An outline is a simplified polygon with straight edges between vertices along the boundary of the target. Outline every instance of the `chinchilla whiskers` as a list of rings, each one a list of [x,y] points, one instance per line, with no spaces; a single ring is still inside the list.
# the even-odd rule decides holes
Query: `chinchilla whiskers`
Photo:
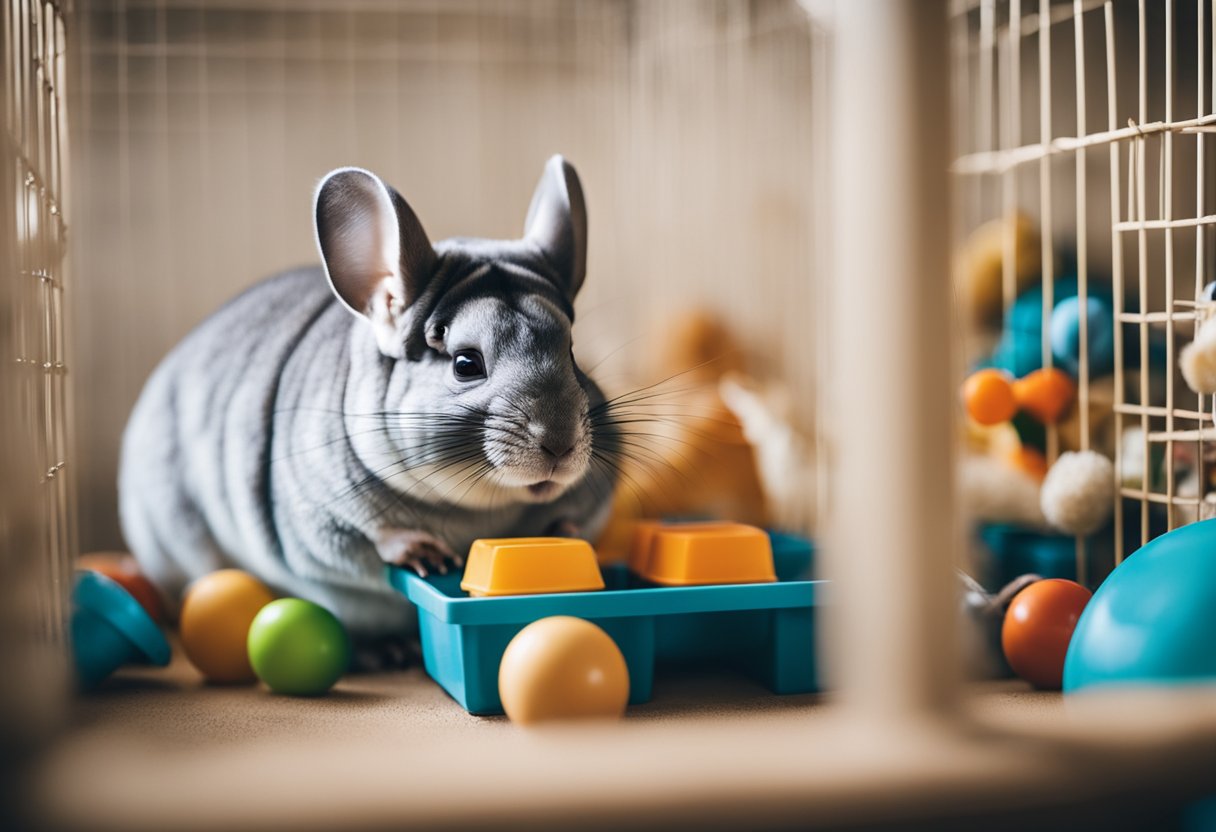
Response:
[[[593,409],[592,424],[610,424],[623,433],[633,436],[673,443],[693,448],[698,446],[685,437],[692,437],[711,446],[727,444],[722,436],[707,431],[715,426],[737,431],[741,430],[737,421],[696,413],[696,409],[707,409],[716,414],[722,414],[722,408],[708,405],[690,405],[680,402],[665,402],[613,404],[607,402]],[[668,427],[677,429],[680,435],[643,430],[647,427]]]
[[[384,429],[400,443],[407,438],[413,439],[420,448],[368,472],[364,478],[342,493],[335,496],[335,500],[362,498],[370,492],[392,493],[392,488],[384,489],[379,487],[394,477],[427,469],[425,478],[430,479],[454,468],[475,463],[484,458],[482,426],[475,420],[441,414],[419,414],[379,413],[366,416],[386,422],[395,421],[399,425],[413,423],[418,425],[416,432],[387,427],[374,429]],[[393,496],[394,502],[400,502],[400,497]],[[351,433],[342,438],[351,438]]]
[[[430,473],[422,480],[426,488],[418,497],[422,499],[426,499],[437,493],[438,489],[451,483],[457,478],[461,478],[455,485],[438,495],[439,501],[443,501],[453,488],[464,482],[467,477],[475,475],[484,469],[491,469],[495,467],[485,459],[484,455],[480,453],[462,461],[460,465],[448,466]]]
[[[398,460],[369,472],[365,477],[340,494],[335,496],[335,501],[360,498],[370,493],[392,492],[392,489],[382,489],[381,485],[390,479],[418,468],[425,464],[436,464],[428,462],[411,464],[404,460]],[[432,476],[436,473],[461,464],[475,461],[480,455],[480,447],[477,452],[453,453],[436,469],[430,472]]]
[[[607,486],[606,490],[610,493],[615,492],[618,483],[624,487],[631,495],[635,504],[640,507],[646,505],[646,491],[621,464],[619,460],[601,452],[595,451],[591,457],[591,464],[589,470],[597,472]]]
[[[282,414],[293,414],[299,412],[310,412],[341,416],[343,428],[334,432],[330,438],[299,448],[294,448],[276,456],[272,461],[278,461],[314,452],[320,452],[334,445],[383,432],[403,445],[413,439],[417,445],[425,442],[433,448],[468,434],[470,441],[483,427],[482,421],[470,415],[456,415],[444,413],[388,411],[357,413],[319,408],[281,408],[275,411],[276,419]],[[348,422],[367,426],[354,429],[346,426]],[[281,434],[289,434],[288,428],[280,428]]]
[[[500,485],[498,468],[486,461],[469,472],[460,482],[454,483],[438,497],[442,501],[459,502],[471,489],[488,480],[493,485]],[[506,503],[507,489],[491,488],[488,502],[478,510],[491,515]],[[448,514],[442,519],[439,533],[446,538],[454,531],[452,524],[458,520],[454,514]],[[458,494],[452,495],[463,485],[463,490]]]
[[[627,460],[647,475],[657,479],[665,474],[688,480],[687,470],[695,471],[699,466],[684,452],[697,450],[697,446],[684,437],[655,432],[643,428],[658,423],[674,425],[688,432],[685,420],[672,415],[645,417],[636,415],[629,406],[615,408],[610,401],[595,407],[591,422],[600,453],[610,457],[616,463]],[[672,461],[672,456],[683,464],[683,470]],[[715,441],[713,436],[703,436],[708,441]]]
[[[460,480],[453,484],[440,496],[441,500],[451,502],[459,502],[475,487],[496,474],[497,468],[491,463],[487,461],[476,467]],[[453,493],[463,486],[463,490],[452,499],[450,499]]]

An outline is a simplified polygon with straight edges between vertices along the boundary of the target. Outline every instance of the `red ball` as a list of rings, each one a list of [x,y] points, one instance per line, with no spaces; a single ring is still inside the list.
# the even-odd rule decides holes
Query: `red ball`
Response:
[[[120,552],[96,552],[82,555],[77,562],[77,568],[95,571],[114,581],[135,598],[153,620],[158,623],[164,623],[164,612],[157,589],[139,570],[137,563],[131,555]]]
[[[1038,688],[1056,690],[1061,688],[1065,658],[1070,641],[1080,615],[1091,597],[1090,591],[1076,582],[1063,579],[1049,579],[1032,583],[1014,597],[1005,616],[1002,628],[1002,646],[1006,659],[1016,674]]]

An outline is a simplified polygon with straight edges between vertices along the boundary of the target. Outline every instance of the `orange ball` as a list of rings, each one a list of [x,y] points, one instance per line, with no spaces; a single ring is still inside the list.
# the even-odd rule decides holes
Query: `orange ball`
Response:
[[[114,581],[134,597],[153,620],[159,623],[164,622],[163,609],[159,594],[154,585],[139,571],[137,563],[131,555],[121,552],[98,552],[82,555],[77,562],[77,568],[95,571]]]
[[[1044,424],[1056,424],[1068,410],[1076,396],[1076,384],[1068,373],[1057,368],[1044,368],[1032,372],[1013,383],[1013,392],[1018,407],[1032,415],[1035,419]]]
[[[187,589],[180,616],[180,632],[183,649],[192,664],[210,681],[224,683],[254,681],[255,675],[248,657],[247,643],[250,626],[259,611],[275,598],[269,589],[254,577],[240,570],[224,569],[199,578]]]
[[[965,380],[962,390],[964,405],[971,418],[977,423],[987,426],[995,425],[1012,419],[1018,408],[1009,375],[998,369],[991,368],[977,371]]]
[[[1076,582],[1063,579],[1046,579],[1029,585],[1014,597],[1005,616],[1002,628],[1002,646],[1006,659],[1015,673],[1038,688],[1055,690],[1061,687],[1065,658],[1072,635],[1081,614],[1091,597],[1090,591]]]
[[[555,616],[538,620],[527,626],[514,637],[505,650],[499,667],[499,693],[505,712],[512,721],[525,725],[549,721],[596,717],[613,719],[622,715],[629,700],[629,676],[624,657],[613,639],[599,627],[588,621],[570,616]]]

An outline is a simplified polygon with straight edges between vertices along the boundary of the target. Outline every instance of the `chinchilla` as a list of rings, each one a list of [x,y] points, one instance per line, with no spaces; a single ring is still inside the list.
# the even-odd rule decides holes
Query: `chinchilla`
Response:
[[[189,581],[219,568],[236,567],[252,573],[279,593],[313,600],[334,612],[358,641],[408,634],[413,624],[409,603],[386,584],[384,563],[445,572],[476,538],[562,533],[594,537],[607,519],[621,439],[607,401],[575,361],[572,349],[573,302],[586,274],[587,218],[581,186],[573,166],[557,155],[546,163],[519,240],[450,239],[432,245],[414,211],[397,192],[367,170],[345,167],[327,175],[315,191],[315,234],[324,266],[281,273],[247,290],[195,328],[155,369],[134,408],[123,438],[119,479],[121,519],[126,540],[143,568],[169,598],[177,598]]]

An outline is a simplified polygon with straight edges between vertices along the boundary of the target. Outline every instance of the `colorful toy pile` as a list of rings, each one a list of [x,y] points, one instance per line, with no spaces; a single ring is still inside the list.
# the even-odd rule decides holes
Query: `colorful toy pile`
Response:
[[[965,244],[960,268],[971,319],[981,342],[992,344],[963,386],[962,399],[970,420],[969,436],[974,453],[967,486],[985,544],[995,537],[1003,546],[986,552],[978,570],[988,586],[1000,586],[1017,574],[1005,552],[1016,540],[1017,560],[1035,560],[1041,574],[1054,577],[1075,577],[1075,557],[1066,554],[1071,538],[1108,533],[1114,502],[1114,428],[1116,344],[1118,328],[1111,282],[1090,269],[1084,291],[1066,252],[1050,262],[1052,279],[1047,282],[1040,237],[1031,219],[1019,215],[1010,221],[999,220],[977,229]],[[1124,349],[1122,359],[1125,373],[1140,373],[1141,349]],[[1149,332],[1149,367],[1159,365],[1164,347],[1158,333]],[[1081,384],[1085,384],[1085,409],[1078,405]],[[1123,301],[1122,311],[1134,311],[1132,303]],[[1048,447],[1049,432],[1057,439]],[[1139,333],[1128,343],[1139,343]]]
[[[258,678],[276,693],[313,696],[327,692],[347,670],[351,652],[345,629],[328,610],[302,599],[279,599],[261,582],[241,570],[225,569],[201,577],[186,590],[179,619],[180,639],[187,658],[209,682],[220,684],[250,683]],[[72,636],[78,682],[83,690],[95,688],[120,666],[131,663],[169,664],[170,646],[150,611],[160,612],[160,601],[150,583],[138,571],[128,555],[92,555],[82,558],[73,596]]]
[[[389,581],[416,604],[426,670],[461,704],[472,713],[506,713],[522,724],[585,716],[619,716],[627,703],[649,700],[656,660],[716,657],[762,679],[776,694],[815,691],[814,614],[820,582],[807,579],[813,550],[806,540],[736,523],[639,523],[631,539],[630,564],[599,565],[594,549],[584,541],[561,538],[519,538],[475,541],[463,574],[422,576],[389,567]],[[352,650],[342,625],[328,610],[298,598],[275,599],[270,589],[246,572],[226,568],[197,579],[185,592],[180,615],[180,639],[185,656],[211,684],[243,684],[259,679],[276,693],[311,696],[326,693],[347,669]],[[119,666],[132,660],[168,664],[169,646],[156,623],[127,590],[99,574],[85,572],[78,587],[77,658],[83,687],[94,687]],[[126,582],[152,587],[125,561],[120,572]]]
[[[1083,586],[1067,580],[1043,580],[1030,584],[1011,599],[1004,621],[1001,641],[1007,661],[1017,674],[1040,689],[1062,689],[1067,693],[1100,688],[1216,684],[1216,643],[1210,636],[1216,629],[1216,561],[1210,555],[1216,547],[1216,519],[1188,524],[1151,540],[1117,566],[1092,596]]]

